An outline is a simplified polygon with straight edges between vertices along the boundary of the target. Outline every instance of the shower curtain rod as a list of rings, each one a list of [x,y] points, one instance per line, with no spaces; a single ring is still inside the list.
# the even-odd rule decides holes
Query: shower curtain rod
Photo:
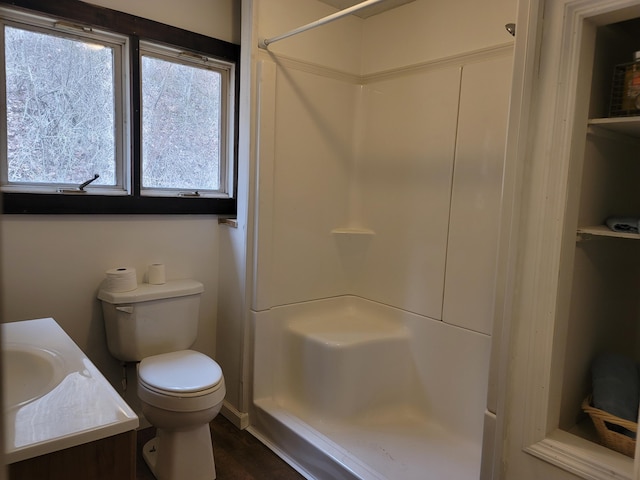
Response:
[[[302,26],[280,35],[265,39],[259,41],[258,45],[260,48],[267,49],[269,44],[273,43],[297,34],[326,24],[339,19],[368,6],[383,2],[384,0],[367,0],[322,18],[318,20]]]

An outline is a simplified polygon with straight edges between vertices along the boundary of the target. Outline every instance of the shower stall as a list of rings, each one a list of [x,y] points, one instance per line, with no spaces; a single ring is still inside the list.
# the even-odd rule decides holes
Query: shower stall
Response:
[[[351,8],[335,0],[254,0],[250,9],[253,40],[252,76],[255,165],[251,323],[253,340],[251,430],[296,467],[312,478],[472,480],[480,477],[484,418],[493,416],[487,400],[502,177],[513,41],[502,26],[513,19],[514,2],[500,0],[489,6],[470,0],[436,0],[370,1],[360,15],[341,15],[335,7]]]

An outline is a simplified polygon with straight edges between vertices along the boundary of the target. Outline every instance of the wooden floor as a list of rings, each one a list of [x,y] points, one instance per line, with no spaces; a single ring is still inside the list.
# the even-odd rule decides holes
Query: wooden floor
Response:
[[[217,480],[268,480],[272,479],[285,480],[305,480],[302,476],[249,433],[238,429],[230,422],[221,415],[217,415],[211,424],[212,438],[217,476]],[[141,453],[143,444],[155,435],[155,429],[148,428],[137,431],[137,480],[155,480],[143,459]]]

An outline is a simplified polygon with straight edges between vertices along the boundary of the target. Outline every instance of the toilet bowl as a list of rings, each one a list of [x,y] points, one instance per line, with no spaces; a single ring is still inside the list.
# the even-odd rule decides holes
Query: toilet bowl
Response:
[[[200,296],[204,289],[200,282],[186,279],[169,281],[161,285],[140,284],[134,291],[114,292],[102,288],[97,297],[102,301],[108,349],[114,357],[124,362],[138,362],[138,374],[137,391],[143,415],[157,430],[156,436],[143,447],[143,457],[157,480],[212,480],[216,477],[209,423],[220,411],[226,392],[223,375],[220,366],[208,356],[189,349],[197,338]]]
[[[157,480],[176,480],[180,479],[201,480],[208,480],[216,478],[215,467],[209,424],[220,410],[225,394],[225,385],[221,369],[216,362],[201,353],[190,350],[185,350],[147,357],[139,363],[137,392],[141,402],[143,415],[157,430],[156,436],[143,446],[143,457]]]

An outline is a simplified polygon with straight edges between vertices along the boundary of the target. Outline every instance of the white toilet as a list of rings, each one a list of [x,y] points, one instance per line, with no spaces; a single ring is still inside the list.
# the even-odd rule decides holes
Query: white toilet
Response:
[[[157,480],[210,480],[216,478],[209,423],[220,411],[226,392],[222,371],[218,364],[208,356],[188,349],[196,340],[200,298],[204,286],[195,280],[173,280],[161,285],[140,284],[136,290],[124,292],[99,291],[98,297],[102,302],[108,347],[113,356],[125,362],[139,362],[137,391],[145,418],[158,430],[156,436],[143,447],[143,457]]]

